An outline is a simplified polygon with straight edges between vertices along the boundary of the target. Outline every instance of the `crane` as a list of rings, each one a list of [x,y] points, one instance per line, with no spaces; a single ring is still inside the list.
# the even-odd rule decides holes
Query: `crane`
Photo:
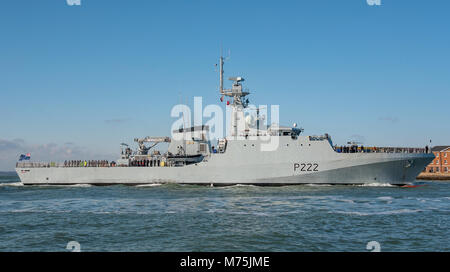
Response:
[[[134,141],[138,143],[139,147],[137,152],[138,152],[139,155],[147,155],[149,150],[155,146],[160,143],[167,142],[167,143],[171,142],[171,139],[168,137],[152,137],[148,136],[144,138],[135,138]],[[150,146],[148,147],[143,143],[149,143],[147,142],[154,143]]]

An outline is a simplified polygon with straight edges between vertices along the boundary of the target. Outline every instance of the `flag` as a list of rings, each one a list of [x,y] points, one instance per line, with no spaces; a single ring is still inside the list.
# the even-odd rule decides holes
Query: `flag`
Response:
[[[30,160],[31,156],[31,153],[27,153],[25,156],[25,154],[21,154],[19,160],[19,161],[26,160]]]

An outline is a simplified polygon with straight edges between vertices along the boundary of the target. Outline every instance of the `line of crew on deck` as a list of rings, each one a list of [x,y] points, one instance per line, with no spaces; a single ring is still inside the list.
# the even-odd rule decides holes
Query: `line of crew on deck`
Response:
[[[352,146],[335,146],[333,147],[336,152],[341,153],[428,153],[429,151],[428,145],[424,148],[413,148],[391,147],[367,147],[355,145],[350,145]]]
[[[67,167],[105,167],[114,166],[112,162],[111,164],[106,160],[71,160],[67,161],[67,159],[64,163],[64,166]]]
[[[146,167],[153,167],[160,166],[160,160],[132,160],[130,164],[131,166]]]
[[[341,146],[339,147],[335,146],[335,151],[339,153],[357,153],[361,152],[365,153],[366,152],[375,152],[375,150],[371,151],[373,150],[366,149],[362,146],[358,147],[357,145],[354,145],[350,146]]]
[[[109,162],[106,160],[67,160],[65,161],[64,162],[64,167],[116,167],[116,163],[113,161],[114,162]],[[159,160],[134,160],[130,162],[130,166],[145,167],[153,167],[162,166],[162,162]]]

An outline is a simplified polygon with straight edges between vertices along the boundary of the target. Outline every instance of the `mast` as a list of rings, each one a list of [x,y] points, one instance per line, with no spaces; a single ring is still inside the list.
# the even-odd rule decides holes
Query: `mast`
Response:
[[[220,57],[220,64],[219,68],[220,76],[220,93],[223,94],[223,77],[224,69],[223,71],[224,59],[222,55]]]
[[[249,103],[248,99],[244,98],[251,93],[243,90],[242,82],[245,80],[241,77],[230,77],[229,80],[233,81],[232,88],[230,89],[224,89],[223,84],[223,79],[224,69],[223,71],[224,59],[222,55],[220,56],[219,71],[219,76],[220,84],[219,91],[222,96],[221,101],[222,101],[224,96],[230,97],[233,101],[231,105],[230,105],[232,110],[231,123],[233,130],[232,136],[238,136],[239,132],[238,131],[238,120],[243,121],[244,117],[243,109],[247,107]]]

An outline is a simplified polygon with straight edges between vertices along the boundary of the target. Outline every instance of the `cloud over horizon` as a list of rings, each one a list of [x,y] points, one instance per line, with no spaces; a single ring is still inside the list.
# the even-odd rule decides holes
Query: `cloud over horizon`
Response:
[[[62,145],[54,144],[56,143],[38,144],[27,143],[24,139],[17,138],[12,140],[0,139],[0,171],[10,171],[14,170],[16,162],[18,161],[20,154],[31,153],[31,157],[32,161],[53,161],[57,162],[74,159],[105,159],[112,160],[118,157],[111,154],[103,154],[96,152],[94,152],[84,147],[79,146],[74,143],[68,142]]]

